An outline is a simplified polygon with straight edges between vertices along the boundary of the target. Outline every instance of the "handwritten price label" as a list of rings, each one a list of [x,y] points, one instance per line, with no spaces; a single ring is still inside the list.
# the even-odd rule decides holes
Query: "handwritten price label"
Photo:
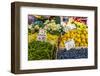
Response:
[[[75,43],[73,39],[70,40],[66,42],[65,41],[65,46],[66,50],[70,50],[71,48],[75,48]]]
[[[75,29],[77,27],[73,24],[72,24],[65,26],[64,30],[67,32],[70,30]]]
[[[37,35],[37,40],[40,41],[45,41],[46,39],[46,33],[44,29],[40,29],[39,32],[38,37]]]

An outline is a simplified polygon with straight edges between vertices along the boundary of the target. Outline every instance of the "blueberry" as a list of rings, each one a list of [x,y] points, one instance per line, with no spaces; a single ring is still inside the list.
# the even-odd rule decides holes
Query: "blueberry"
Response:
[[[81,48],[79,49],[75,49],[65,50],[67,49],[59,50],[57,53],[57,58],[60,59],[74,59],[83,58],[87,58],[88,56],[88,48]]]

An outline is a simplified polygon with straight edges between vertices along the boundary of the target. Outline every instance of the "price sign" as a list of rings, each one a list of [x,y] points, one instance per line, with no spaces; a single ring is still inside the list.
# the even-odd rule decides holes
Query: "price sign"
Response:
[[[46,33],[44,29],[40,29],[38,34],[37,39],[39,41],[45,41],[46,39]]]
[[[66,42],[65,41],[65,46],[66,50],[70,50],[71,48],[75,48],[75,41],[72,39],[70,40]]]
[[[77,27],[73,24],[69,24],[71,25],[67,24],[69,25],[65,26],[64,31],[68,32],[69,31],[76,28]]]

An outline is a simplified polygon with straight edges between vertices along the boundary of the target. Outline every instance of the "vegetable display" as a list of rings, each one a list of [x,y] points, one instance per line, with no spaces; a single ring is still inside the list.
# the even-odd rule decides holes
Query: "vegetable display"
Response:
[[[53,47],[50,43],[46,42],[36,41],[32,41],[32,42],[28,44],[28,60],[36,60],[49,59],[54,59],[55,56],[54,51],[54,45]]]
[[[65,16],[53,16],[37,15],[29,15],[28,18],[28,60],[38,60],[51,59],[49,60],[56,59],[70,59],[87,58],[88,56],[88,32],[87,17],[81,17]]]

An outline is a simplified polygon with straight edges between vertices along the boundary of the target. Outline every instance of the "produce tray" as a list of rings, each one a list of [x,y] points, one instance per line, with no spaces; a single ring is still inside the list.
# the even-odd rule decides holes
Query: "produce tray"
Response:
[[[64,47],[63,49],[59,49],[57,52],[57,59],[75,59],[84,58],[88,58],[88,48],[73,48],[69,50],[66,50]]]

